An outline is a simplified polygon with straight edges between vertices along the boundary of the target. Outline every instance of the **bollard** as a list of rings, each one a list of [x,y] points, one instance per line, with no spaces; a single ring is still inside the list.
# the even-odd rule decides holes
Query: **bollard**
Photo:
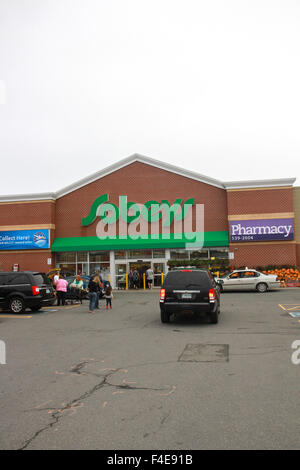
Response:
[[[146,288],[145,275],[145,273],[143,273],[143,285],[144,291]]]
[[[128,290],[128,274],[126,274],[126,290]]]
[[[162,271],[161,276],[161,287],[163,285],[164,279],[164,275]]]

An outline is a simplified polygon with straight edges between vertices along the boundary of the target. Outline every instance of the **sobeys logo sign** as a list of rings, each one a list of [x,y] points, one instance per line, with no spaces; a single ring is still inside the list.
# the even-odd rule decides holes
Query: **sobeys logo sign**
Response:
[[[91,207],[89,215],[82,219],[82,225],[87,226],[93,223],[97,217],[109,224],[115,223],[119,220],[120,216],[124,222],[129,223],[133,222],[141,217],[148,222],[158,222],[166,213],[166,216],[163,221],[163,226],[170,226],[174,219],[180,221],[186,217],[191,207],[194,206],[194,198],[190,198],[182,204],[183,199],[178,198],[171,206],[168,200],[161,200],[161,202],[150,200],[143,204],[139,204],[134,202],[128,202],[126,194],[119,196],[119,207],[112,203],[108,203],[109,198],[109,194],[103,194],[94,201]],[[128,215],[130,211],[132,215]]]
[[[162,199],[161,201],[151,200],[142,204],[134,202],[129,202],[126,195],[119,196],[119,205],[109,202],[109,194],[103,194],[94,201],[89,212],[88,216],[82,219],[82,226],[88,226],[98,219],[96,231],[97,237],[102,240],[112,239],[155,240],[161,238],[165,240],[172,239],[180,240],[186,243],[186,247],[202,247],[204,239],[204,208],[203,204],[195,204],[194,198],[190,198],[185,201],[181,198],[177,198],[172,204],[167,200]],[[170,233],[171,224],[173,233]]]

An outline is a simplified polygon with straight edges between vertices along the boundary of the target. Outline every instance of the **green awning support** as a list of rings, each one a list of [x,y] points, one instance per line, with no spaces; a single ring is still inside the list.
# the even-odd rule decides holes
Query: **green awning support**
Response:
[[[176,248],[193,248],[191,245],[191,239],[188,233],[180,239],[176,239],[176,234],[171,234],[169,238],[164,238],[162,234],[161,234],[154,238],[149,235],[144,238],[140,238],[136,240],[128,237],[124,239],[119,237],[102,240],[95,236],[83,237],[56,238],[52,244],[51,248],[51,252],[80,251],[122,250],[135,249]],[[228,231],[216,231],[212,232],[204,232],[204,238],[203,247],[225,247],[229,246],[229,242]],[[195,250],[197,250],[197,246],[195,246]]]

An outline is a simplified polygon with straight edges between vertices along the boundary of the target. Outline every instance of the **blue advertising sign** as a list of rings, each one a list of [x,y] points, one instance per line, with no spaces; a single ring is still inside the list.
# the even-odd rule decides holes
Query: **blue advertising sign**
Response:
[[[34,230],[7,231],[0,231],[0,250],[9,250],[42,249],[46,249],[50,247],[50,235],[48,229],[43,229],[39,230]]]
[[[294,227],[292,218],[287,218],[285,219],[270,219],[248,220],[242,220],[230,221],[230,241],[233,242],[262,241],[289,240],[294,240]]]

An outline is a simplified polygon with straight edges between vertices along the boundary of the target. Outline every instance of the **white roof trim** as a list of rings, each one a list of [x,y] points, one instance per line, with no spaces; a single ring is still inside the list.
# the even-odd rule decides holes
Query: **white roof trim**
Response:
[[[112,173],[118,170],[135,162],[139,162],[156,167],[157,168],[184,176],[190,179],[192,179],[211,185],[224,189],[223,183],[215,179],[207,177],[203,175],[193,172],[147,157],[138,154],[134,154],[106,168],[87,177],[80,180],[73,184],[68,186],[57,192],[57,199],[84,186],[91,183]]]
[[[245,189],[258,188],[275,187],[288,186],[292,186],[296,180],[296,178],[284,178],[280,179],[260,180],[237,181],[229,182],[224,182],[224,188],[227,189]]]
[[[28,194],[8,195],[0,196],[0,203],[11,202],[19,202],[36,201],[51,200],[55,201],[56,199],[56,194],[52,192],[50,193],[42,193]]]
[[[291,186],[295,182],[296,178],[250,181],[237,181],[224,183],[220,181],[173,165],[138,154],[134,154],[131,156],[123,159],[118,162],[107,167],[64,188],[56,192],[33,194],[9,195],[0,196],[0,203],[11,202],[16,202],[46,200],[55,200],[62,197],[83,187],[114,172],[135,162],[139,162],[191,179],[210,185],[223,189],[241,189],[265,187]]]

